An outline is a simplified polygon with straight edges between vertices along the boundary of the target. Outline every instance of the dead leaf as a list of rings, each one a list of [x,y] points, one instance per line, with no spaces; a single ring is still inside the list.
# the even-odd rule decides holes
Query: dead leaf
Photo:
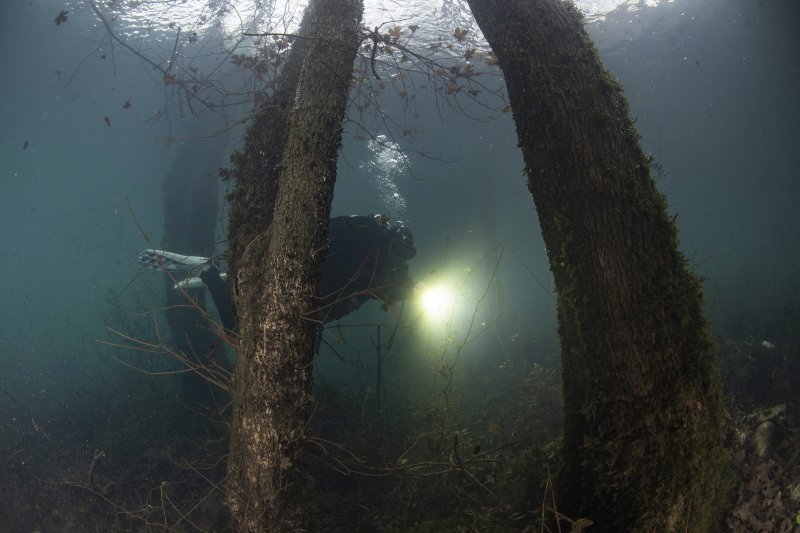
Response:
[[[55,19],[55,24],[60,26],[63,23],[67,22],[68,18],[67,16],[68,12],[63,10],[62,9]]]

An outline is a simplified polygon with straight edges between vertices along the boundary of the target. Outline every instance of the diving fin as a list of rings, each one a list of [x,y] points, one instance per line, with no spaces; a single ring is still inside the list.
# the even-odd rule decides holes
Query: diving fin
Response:
[[[207,269],[211,265],[212,259],[206,257],[178,254],[167,251],[151,249],[146,249],[139,254],[136,261],[139,265],[151,270],[179,272],[193,271],[194,272],[201,272]]]
[[[173,289],[177,290],[182,289],[190,289],[204,287],[205,285],[204,281],[200,277],[194,276],[185,279],[173,285]],[[219,276],[223,281],[227,281],[227,273],[224,272],[219,274]]]

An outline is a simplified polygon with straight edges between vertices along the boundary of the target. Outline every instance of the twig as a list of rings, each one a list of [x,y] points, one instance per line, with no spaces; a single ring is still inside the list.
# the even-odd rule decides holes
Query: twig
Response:
[[[165,78],[168,76],[168,69],[164,69],[161,65],[152,60],[137,50],[121,38],[114,32],[106,18],[96,5],[95,0],[90,0],[89,5],[101,21],[106,29],[112,41],[117,41],[119,44],[156,70],[162,74]],[[202,104],[208,109],[212,109],[215,107],[204,100],[194,93],[185,81],[176,78],[173,82],[180,87],[187,95],[187,96],[196,100]]]
[[[33,418],[31,418],[31,421],[33,425],[35,430],[43,435],[48,441],[48,442],[52,442],[46,432],[37,424]]]
[[[90,464],[88,472],[88,486],[90,490],[95,490],[94,482],[93,479],[95,468],[99,460],[106,456],[105,452],[95,449],[93,458]]]
[[[166,70],[163,75],[166,77],[172,68],[175,61],[181,31],[180,27],[178,27],[172,53]]]

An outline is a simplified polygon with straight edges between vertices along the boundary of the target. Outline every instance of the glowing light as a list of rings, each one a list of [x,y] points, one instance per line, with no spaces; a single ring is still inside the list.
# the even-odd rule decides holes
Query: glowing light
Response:
[[[444,284],[439,284],[424,289],[420,296],[420,304],[426,316],[429,321],[446,321],[450,319],[453,313],[456,297],[454,291]]]

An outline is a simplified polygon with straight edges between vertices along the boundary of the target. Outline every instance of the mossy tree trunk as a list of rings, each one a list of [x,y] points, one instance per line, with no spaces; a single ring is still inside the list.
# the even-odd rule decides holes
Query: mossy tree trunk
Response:
[[[303,459],[308,447],[305,432],[312,406],[311,376],[317,326],[310,318],[315,305],[314,296],[321,279],[327,246],[327,234],[345,106],[351,80],[353,63],[359,43],[359,27],[362,11],[362,0],[315,0],[309,5],[304,25],[308,33],[290,100],[274,100],[275,117],[254,122],[243,153],[238,157],[239,167],[237,190],[232,196],[231,256],[239,335],[233,393],[234,399],[228,472],[228,502],[236,531],[302,531],[313,528],[313,508]],[[271,199],[276,198],[273,213],[269,213]],[[265,108],[265,117],[273,113]],[[287,79],[285,89],[293,84]],[[280,127],[283,133],[270,130]]]
[[[665,201],[650,176],[648,157],[643,153],[619,85],[605,71],[574,7],[560,0],[469,0],[472,12],[498,58],[503,71],[531,191],[537,209],[557,290],[565,402],[564,469],[560,474],[559,510],[574,518],[586,517],[595,521],[591,531],[707,531],[718,527],[728,468],[723,443],[723,410],[715,365],[715,353],[702,310],[701,286],[679,251],[674,220],[668,216]]]

